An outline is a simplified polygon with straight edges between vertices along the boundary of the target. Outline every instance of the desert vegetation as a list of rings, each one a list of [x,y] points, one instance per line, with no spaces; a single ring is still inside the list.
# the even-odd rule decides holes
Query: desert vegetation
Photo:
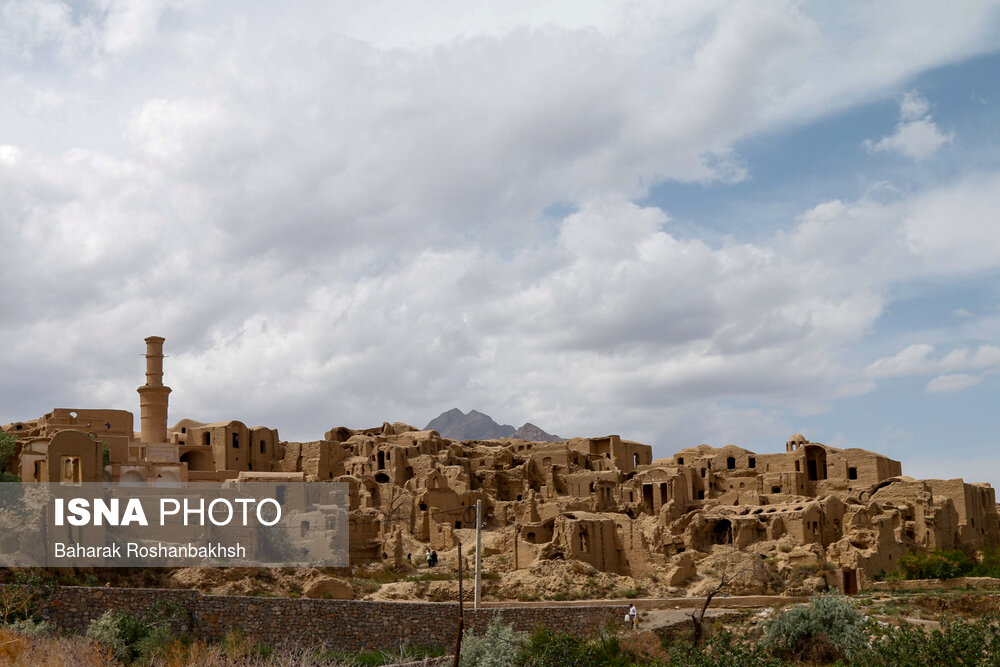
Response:
[[[755,665],[836,665],[863,667],[954,664],[967,665],[994,665],[1000,655],[1000,616],[996,612],[1000,598],[996,591],[918,590],[901,593],[871,593],[850,599],[832,590],[812,597],[807,603],[780,610],[746,611],[739,620],[705,621],[704,633],[696,636],[689,623],[654,632],[611,627],[584,638],[542,629],[524,634],[496,619],[483,635],[465,634],[459,659],[462,667],[552,667],[565,665],[626,667],[680,665],[700,667]],[[138,614],[110,610],[92,622],[84,635],[58,633],[37,614],[38,604],[55,584],[38,573],[24,573],[18,584],[10,583],[0,588],[0,599],[8,601],[0,630],[0,664],[40,666],[77,666],[147,665],[159,667],[324,665],[353,667],[402,664],[445,655],[451,647],[402,647],[396,650],[345,653],[334,650],[290,649],[264,644],[238,628],[231,628],[224,637],[213,641],[194,639],[181,630],[182,610],[165,601]]]

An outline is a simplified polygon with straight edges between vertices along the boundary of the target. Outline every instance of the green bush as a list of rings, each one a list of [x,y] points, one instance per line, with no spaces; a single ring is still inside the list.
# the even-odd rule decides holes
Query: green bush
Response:
[[[489,625],[485,634],[481,636],[474,636],[467,630],[463,637],[459,663],[461,667],[514,667],[519,664],[519,660],[525,643],[524,637],[514,631],[512,625],[503,623],[498,616],[494,616]]]
[[[937,579],[941,580],[964,576],[972,571],[974,564],[965,553],[959,550],[937,550],[929,552],[912,552],[899,557],[898,568],[905,579]]]
[[[160,600],[151,605],[144,616],[137,616],[125,611],[107,611],[89,624],[87,632],[88,638],[111,649],[116,659],[128,663],[138,659],[147,662],[174,638],[170,625],[171,621],[183,614],[183,609],[176,603],[165,600]]]
[[[622,647],[616,634],[602,631],[594,638],[587,640],[570,635],[539,628],[531,637],[520,657],[520,664],[529,665],[533,667],[563,667],[568,664],[577,667],[631,667],[637,664],[633,656]]]
[[[769,652],[776,657],[814,662],[828,662],[840,659],[849,659],[859,654],[866,647],[867,641],[863,614],[856,610],[850,600],[834,590],[812,597],[807,604],[782,612],[767,625],[762,645]]]
[[[728,630],[723,630],[718,632],[699,648],[688,642],[683,642],[666,646],[668,652],[670,665],[683,665],[687,667],[784,667],[785,661],[780,658],[771,656],[760,644],[739,636]]]
[[[969,576],[1000,578],[1000,546],[990,546],[985,548],[981,554],[978,562],[974,565],[969,573]]]
[[[974,621],[957,620],[945,624],[941,629],[927,633],[921,628],[907,624],[899,627],[889,626],[876,626],[872,629],[870,646],[851,661],[852,667],[900,667],[934,665],[996,665],[1000,656],[1000,616],[989,614]]]
[[[28,618],[19,620],[12,623],[7,627],[20,634],[33,637],[47,636],[53,634],[53,627],[49,623],[45,621]]]

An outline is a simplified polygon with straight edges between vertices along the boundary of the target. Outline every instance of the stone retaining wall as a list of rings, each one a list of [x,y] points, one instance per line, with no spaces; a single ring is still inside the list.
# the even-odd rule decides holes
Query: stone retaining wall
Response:
[[[178,621],[177,628],[204,640],[221,637],[230,627],[240,627],[255,639],[275,646],[288,645],[331,648],[347,651],[380,648],[397,648],[404,645],[452,645],[455,639],[458,605],[453,603],[380,602],[206,595],[190,590],[70,587],[61,587],[42,604],[41,615],[61,629],[84,632],[90,622],[107,610],[124,610],[141,615],[157,600],[170,599],[186,610],[187,617]],[[465,612],[465,626],[477,634],[483,633],[494,615],[520,631],[532,631],[539,625],[555,631],[586,635],[609,623],[621,622],[626,606],[510,607],[473,610],[468,605]]]
[[[876,582],[869,580],[865,587],[864,592],[874,591],[889,592],[920,590],[964,589],[993,590],[1000,588],[1000,579],[987,577],[958,577],[945,580],[932,579],[891,581]]]

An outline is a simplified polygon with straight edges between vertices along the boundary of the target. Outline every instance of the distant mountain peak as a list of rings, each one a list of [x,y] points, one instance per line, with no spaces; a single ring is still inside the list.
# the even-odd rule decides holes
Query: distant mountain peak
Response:
[[[424,430],[436,430],[441,436],[455,440],[484,440],[502,438],[515,438],[532,441],[558,442],[563,439],[548,433],[531,423],[527,423],[517,429],[510,425],[500,425],[488,415],[474,409],[465,414],[457,407],[443,413],[428,423]]]

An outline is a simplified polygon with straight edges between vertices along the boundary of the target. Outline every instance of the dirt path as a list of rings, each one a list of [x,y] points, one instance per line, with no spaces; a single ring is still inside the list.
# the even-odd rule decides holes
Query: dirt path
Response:
[[[704,597],[675,597],[669,598],[607,599],[559,601],[545,600],[528,602],[506,601],[481,602],[481,608],[515,607],[606,606],[620,606],[626,609],[633,604],[641,611],[688,609],[700,608],[704,601]],[[736,609],[778,607],[808,601],[808,597],[762,596],[727,596],[713,598],[713,604],[723,605],[731,610]]]
[[[667,609],[665,610],[655,610],[644,613],[640,619],[640,629],[651,631],[691,622],[690,611],[679,609]],[[709,608],[705,615],[706,619],[738,613],[738,610],[731,608]]]

